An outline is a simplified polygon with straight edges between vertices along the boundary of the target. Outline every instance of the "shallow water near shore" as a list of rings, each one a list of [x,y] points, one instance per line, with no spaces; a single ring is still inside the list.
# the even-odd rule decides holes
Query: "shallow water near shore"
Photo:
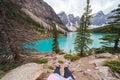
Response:
[[[76,35],[76,33],[74,32],[69,32],[71,33],[67,33],[67,37],[59,37],[58,42],[59,40],[59,43],[60,49],[65,51],[66,52],[71,52],[69,51],[74,52],[74,42]],[[51,38],[49,39],[40,40],[32,42],[34,45],[30,45],[26,44],[25,47],[27,48],[31,48],[35,49],[39,52],[52,52],[52,42],[53,44],[52,40],[54,39]],[[91,33],[91,38],[93,41],[94,42],[90,45],[88,46],[91,48],[98,48],[102,46],[103,45],[99,43],[103,40],[100,40],[100,38],[103,38],[101,37],[107,34],[97,33],[93,33],[92,35]]]

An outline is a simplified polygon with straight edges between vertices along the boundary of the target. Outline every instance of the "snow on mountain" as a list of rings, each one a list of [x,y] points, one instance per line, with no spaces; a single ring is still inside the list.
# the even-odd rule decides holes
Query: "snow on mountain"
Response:
[[[103,12],[104,11],[100,11],[94,14],[93,15],[91,19],[91,24],[93,25],[102,26],[104,24],[108,24],[106,23],[110,22],[114,20],[109,18],[109,17],[114,15],[116,14],[110,13],[109,13],[105,15]]]
[[[58,14],[58,15],[62,21],[65,26],[71,31],[76,31],[79,23],[80,21],[80,17],[78,16],[75,17],[73,14],[68,14],[68,15],[63,11]]]
[[[109,19],[110,16],[114,15],[116,15],[112,13],[104,14],[103,11],[100,11],[92,15],[92,18],[90,19],[91,21],[91,25],[89,27],[90,29],[100,27],[108,23],[109,22],[113,21],[113,19]],[[70,30],[73,31],[77,30],[77,28],[79,25],[80,21],[80,17],[78,16],[76,16],[76,17],[72,14],[67,15],[63,10],[62,12],[58,14],[58,15],[62,21],[65,26]]]
[[[100,11],[94,14],[93,15],[91,19],[91,24],[94,25],[101,26],[101,25],[106,23],[106,15],[102,12],[104,11]]]

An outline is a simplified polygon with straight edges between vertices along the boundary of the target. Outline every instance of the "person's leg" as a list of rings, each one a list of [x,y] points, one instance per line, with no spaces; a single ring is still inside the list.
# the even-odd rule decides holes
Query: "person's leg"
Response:
[[[60,72],[60,66],[58,62],[57,57],[54,57],[53,60],[53,64],[56,68],[54,71],[54,73],[58,73],[57,74],[61,75]]]
[[[56,70],[55,68],[54,73],[56,73],[60,75],[61,75],[60,72],[60,67],[56,67]]]
[[[71,80],[75,80],[71,72],[68,68],[71,62],[70,59],[66,59],[64,66],[64,77],[67,78],[71,77],[73,79]]]
[[[65,67],[64,70],[64,77],[66,78],[70,77],[74,80],[75,80],[71,72],[68,68],[69,67]]]

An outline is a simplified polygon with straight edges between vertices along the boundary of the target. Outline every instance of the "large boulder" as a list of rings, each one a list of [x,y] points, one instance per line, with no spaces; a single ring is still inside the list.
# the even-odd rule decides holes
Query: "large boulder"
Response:
[[[112,56],[112,54],[108,53],[104,53],[100,54],[98,54],[97,53],[96,58],[111,58]]]
[[[35,80],[44,72],[43,65],[38,64],[34,63],[29,63],[24,65],[23,65],[13,70],[12,70],[1,79],[2,80]]]
[[[113,75],[113,74],[109,67],[105,66],[100,66],[95,68],[96,72],[99,76],[100,80],[120,80],[118,79],[114,76]]]

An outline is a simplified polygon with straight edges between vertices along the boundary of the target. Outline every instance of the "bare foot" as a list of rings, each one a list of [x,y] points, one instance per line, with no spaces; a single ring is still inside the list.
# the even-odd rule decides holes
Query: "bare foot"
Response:
[[[54,57],[53,60],[53,65],[56,67],[60,67],[59,63],[58,62],[57,57]]]

